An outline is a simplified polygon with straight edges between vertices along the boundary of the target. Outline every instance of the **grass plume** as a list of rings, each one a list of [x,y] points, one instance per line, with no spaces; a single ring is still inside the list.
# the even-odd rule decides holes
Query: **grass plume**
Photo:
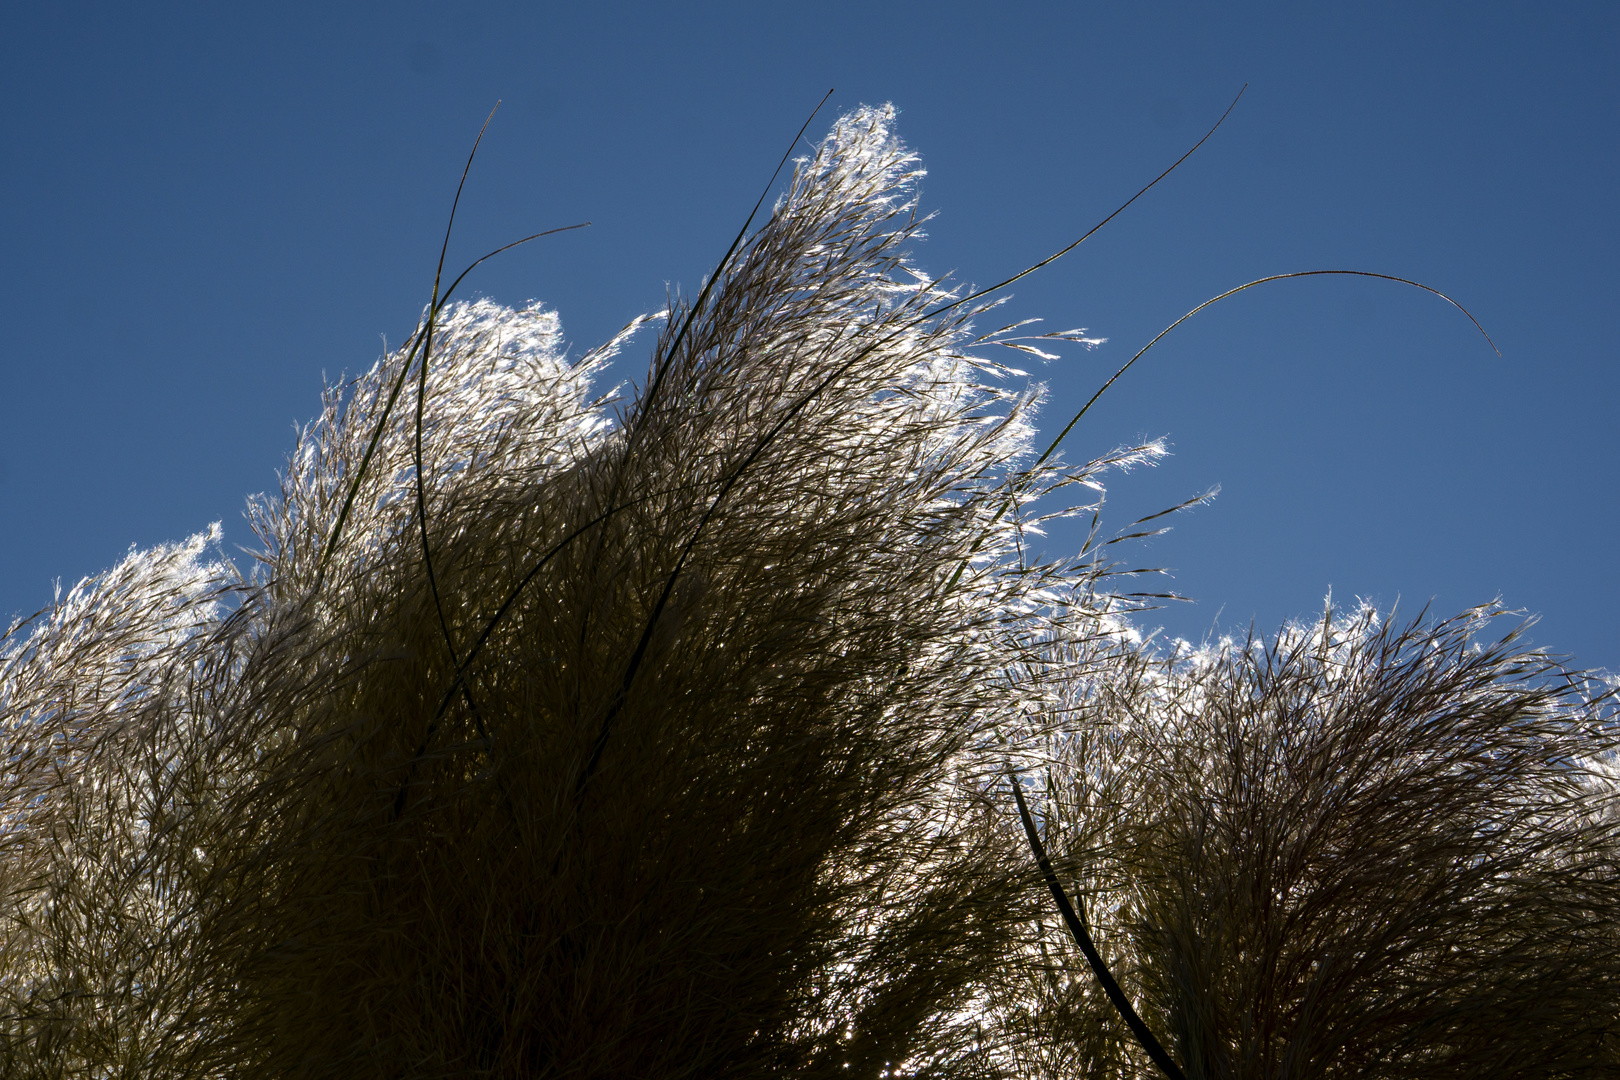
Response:
[[[1489,607],[1444,621],[1395,626],[1365,609],[1256,639],[1117,665],[1106,684],[1088,686],[1067,704],[1080,719],[1057,737],[1044,776],[1045,840],[1121,980],[1189,1077],[1297,1077],[1610,1076],[1620,1062],[1616,1025],[1620,904],[1612,768],[1617,733],[1610,691],[1521,646],[1517,630],[1491,641]],[[1070,943],[1048,932],[1025,955],[1029,997],[1014,1015],[1045,1034],[1038,1075],[1140,1075],[1134,1047],[1071,959]]]
[[[1394,631],[1366,612],[1195,655],[1155,653],[1139,642],[1094,533],[1078,557],[1036,565],[1027,555],[1041,500],[1163,453],[1148,443],[1075,465],[1031,447],[1039,391],[991,356],[1087,336],[973,328],[995,315],[993,295],[958,291],[916,269],[918,160],[894,137],[892,109],[859,109],[835,123],[757,230],[745,228],[700,292],[571,361],[554,312],[434,297],[407,346],[326,395],[272,496],[250,506],[257,545],[250,571],[208,555],[217,533],[132,555],[5,636],[0,672],[0,1073],[25,1078],[1140,1076],[1150,1068],[1052,916],[1005,778],[1009,761],[1029,776],[1055,870],[1132,1005],[1189,1077],[1447,1076],[1494,1066],[1525,1076],[1598,1076],[1615,1066],[1617,894],[1612,699],[1509,638],[1477,648],[1486,615]],[[617,408],[595,383],[647,325],[659,325],[643,382]]]

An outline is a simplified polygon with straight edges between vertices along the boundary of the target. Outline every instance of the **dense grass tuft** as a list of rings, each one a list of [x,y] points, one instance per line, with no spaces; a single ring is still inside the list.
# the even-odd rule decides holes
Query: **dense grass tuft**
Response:
[[[1616,742],[1613,709],[1605,689],[1520,646],[1515,632],[1492,642],[1486,633],[1494,608],[1448,620],[1389,626],[1368,609],[1257,639],[1118,665],[1107,683],[1085,685],[1070,703],[1078,720],[1058,737],[1046,771],[1046,837],[1122,981],[1187,1075],[1201,1077],[1612,1076],[1620,1062],[1620,887],[1611,770]],[[1139,1076],[1138,1056],[1068,943],[1049,931],[1023,952],[1033,994],[1014,1013],[1039,1039],[1038,1075]]]
[[[664,312],[646,377],[616,413],[592,384],[643,325],[570,362],[554,313],[478,302],[431,307],[407,347],[327,395],[272,497],[251,507],[259,544],[251,573],[206,556],[213,536],[133,555],[6,636],[0,660],[0,1072],[7,1077],[1142,1076],[1147,1067],[1054,918],[1013,808],[1007,775],[1044,778],[1032,790],[1055,861],[1135,1005],[1190,1076],[1602,1075],[1616,1066],[1617,904],[1612,707],[1601,693],[1509,639],[1475,648],[1485,615],[1394,632],[1367,613],[1199,654],[1159,655],[1141,646],[1095,546],[1062,563],[1029,563],[1035,500],[1161,453],[1140,445],[1076,467],[1030,451],[1036,390],[987,355],[1004,345],[1040,352],[1015,326],[979,333],[995,301],[967,299],[912,268],[917,160],[893,137],[890,109],[846,115],[798,170],[766,223],[735,247],[704,291]]]

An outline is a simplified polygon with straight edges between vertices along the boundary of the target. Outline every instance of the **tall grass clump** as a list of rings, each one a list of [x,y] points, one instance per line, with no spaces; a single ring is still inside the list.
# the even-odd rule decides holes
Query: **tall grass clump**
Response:
[[[989,355],[1004,346],[1045,355],[1016,325],[979,332],[995,304],[916,270],[918,160],[893,137],[891,109],[858,109],[834,125],[757,231],[744,231],[701,289],[579,359],[565,357],[554,312],[434,299],[407,345],[326,394],[272,496],[249,507],[257,542],[248,571],[209,553],[218,533],[132,555],[5,636],[0,668],[0,1075],[20,1078],[1141,1076],[1150,1046],[1188,1076],[1598,1075],[1615,1065],[1617,891],[1612,716],[1605,696],[1514,641],[1475,648],[1483,616],[1396,632],[1365,615],[1189,656],[1144,646],[1093,539],[1075,559],[1031,562],[1038,499],[1160,454],[1150,443],[1074,466],[1030,449],[1039,391]],[[621,400],[596,384],[647,322],[659,325],[645,378]],[[1109,1001],[1077,952],[1076,929],[1121,986]],[[1055,919],[1048,883],[1090,922]]]
[[[985,821],[998,748],[1012,730],[1008,671],[1035,652],[1119,629],[1088,587],[1098,571],[1020,565],[1021,500],[1155,453],[1140,447],[1078,469],[1023,471],[1035,392],[1006,389],[1008,370],[981,355],[1016,331],[974,336],[969,323],[987,312],[910,268],[918,164],[890,133],[890,111],[863,109],[843,119],[798,171],[767,222],[733,251],[697,304],[678,299],[666,314],[645,382],[616,416],[590,385],[631,332],[574,363],[563,358],[556,316],[483,302],[435,307],[412,343],[351,384],[333,389],[289,461],[279,496],[253,505],[258,567],[241,579],[191,546],[136,555],[12,637],[5,670],[7,938],[0,984],[8,1075],[633,1076],[979,1074],[996,1060],[974,1002],[1038,898],[1017,885],[1028,870]]]
[[[1492,641],[1488,607],[1449,620],[1393,625],[1367,609],[1199,650],[1143,655],[1080,687],[1070,704],[1078,721],[1057,737],[1039,784],[1045,809],[1044,845],[1136,1005],[1188,1077],[1600,1077],[1620,1070],[1620,884],[1613,776],[1615,721],[1610,691],[1522,645],[1517,629]],[[1139,1076],[1147,1064],[1058,925],[1021,950],[1027,984],[1009,1016],[1043,1034],[1031,1063],[1035,1075]]]

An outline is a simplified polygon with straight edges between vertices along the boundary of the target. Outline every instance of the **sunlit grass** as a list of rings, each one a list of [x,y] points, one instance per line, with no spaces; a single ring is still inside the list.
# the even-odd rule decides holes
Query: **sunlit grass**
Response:
[[[1071,559],[1032,564],[1029,535],[1109,470],[1151,462],[1152,443],[1073,466],[1033,442],[1040,391],[999,359],[1093,341],[1078,330],[1033,339],[995,321],[993,295],[964,296],[915,268],[917,160],[893,136],[891,110],[861,109],[839,120],[756,231],[746,228],[702,290],[580,359],[566,358],[555,313],[455,301],[439,287],[408,345],[327,394],[271,497],[253,502],[254,564],[246,571],[208,552],[217,536],[135,554],[6,636],[0,686],[6,768],[0,775],[0,1072],[8,1077],[575,1076],[1139,1076],[1151,1070],[1052,907],[1007,782],[1024,778],[1059,884],[1089,920],[1104,962],[1187,1076],[1609,1075],[1619,980],[1611,701],[1512,638],[1491,645],[1484,614],[1394,631],[1366,612],[1194,654],[1144,647],[1101,533]],[[659,327],[645,377],[616,410],[597,381],[649,321]]]

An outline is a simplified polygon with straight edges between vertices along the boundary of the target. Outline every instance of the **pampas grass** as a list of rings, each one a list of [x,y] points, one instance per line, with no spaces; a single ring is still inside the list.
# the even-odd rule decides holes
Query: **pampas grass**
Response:
[[[554,312],[434,300],[406,348],[335,388],[289,459],[279,493],[250,507],[258,545],[248,572],[208,553],[218,534],[133,555],[6,636],[0,671],[0,1068],[7,1077],[1138,1076],[1148,1067],[1054,919],[1007,787],[1008,768],[1045,779],[1033,796],[1063,881],[1089,914],[1108,964],[1188,1076],[1445,1075],[1493,1062],[1519,1075],[1593,1075],[1614,1064],[1616,886],[1610,712],[1589,686],[1509,641],[1474,651],[1482,617],[1395,633],[1364,615],[1188,658],[1143,647],[1094,537],[1076,558],[1038,565],[1026,558],[1039,500],[1161,453],[1138,445],[1078,466],[1030,449],[1038,393],[990,354],[1042,349],[1018,324],[983,332],[996,304],[915,270],[917,160],[894,138],[890,109],[859,109],[803,160],[765,224],[735,245],[702,291],[571,361]],[[646,377],[617,410],[596,381],[649,322],[659,325]]]
[[[1620,892],[1614,786],[1603,778],[1617,743],[1610,691],[1519,645],[1518,630],[1491,641],[1492,608],[1397,627],[1365,609],[1286,629],[1281,635],[1120,664],[1106,684],[1086,687],[1071,705],[1085,719],[1059,735],[1045,779],[1045,841],[1138,1006],[1190,1077],[1292,1077],[1611,1076],[1620,1065],[1616,1004],[1620,999]],[[1044,1036],[1036,1074],[1140,1075],[1138,1056],[1065,940],[1049,932],[1023,950],[1029,996],[1014,1015]]]
[[[642,390],[616,419],[589,386],[624,338],[574,363],[562,358],[555,315],[476,302],[438,310],[413,343],[352,384],[334,389],[290,460],[279,497],[254,505],[259,568],[241,580],[191,547],[136,556],[19,637],[6,666],[8,938],[5,1037],[14,1075],[658,1075],[970,1073],[994,1067],[974,995],[1033,903],[1022,898],[1020,861],[986,824],[985,755],[1012,718],[1006,673],[1028,652],[1097,632],[1105,603],[1084,600],[1086,579],[1013,559],[1022,522],[1007,494],[1079,481],[1154,452],[1144,447],[1080,469],[1022,472],[1033,394],[1004,388],[1009,371],[981,355],[1016,332],[970,333],[985,304],[967,304],[906,264],[918,170],[879,109],[847,116],[799,171],[768,223],[732,253],[701,308],[675,302]],[[390,400],[416,353],[427,358],[416,417]]]

